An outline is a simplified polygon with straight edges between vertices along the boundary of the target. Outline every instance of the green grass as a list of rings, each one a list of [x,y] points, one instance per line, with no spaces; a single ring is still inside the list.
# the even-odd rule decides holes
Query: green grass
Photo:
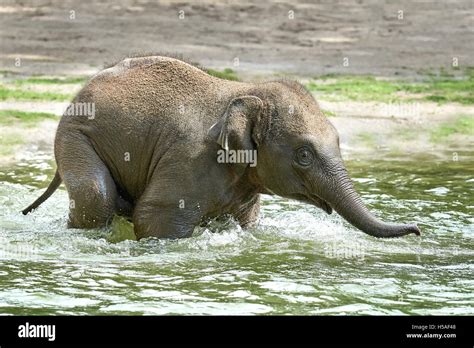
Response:
[[[0,70],[0,75],[19,75],[20,73],[15,71],[7,70]]]
[[[24,88],[25,85],[54,85],[77,84],[83,84],[87,81],[86,77],[49,78],[47,77],[35,76],[25,79],[18,79],[11,82],[12,86],[8,86],[0,84],[0,101],[8,100],[29,101],[66,101],[71,100],[74,96],[71,94],[64,94],[52,92],[40,92]]]
[[[3,85],[0,85],[0,101],[8,100],[31,101],[67,101],[72,99],[73,95],[64,94],[48,92],[41,92],[29,90],[19,89],[13,89]]]
[[[438,76],[430,75],[422,82],[416,82],[381,80],[376,79],[371,76],[339,75],[327,75],[317,78],[325,83],[319,83],[312,81],[307,84],[307,88],[311,91],[318,92],[328,96],[329,99],[338,100],[370,101],[393,102],[402,100],[422,100],[433,101],[438,103],[455,102],[468,105],[474,104],[474,68],[467,68],[463,79],[457,79],[447,73],[443,73]]]
[[[11,125],[19,122],[24,124],[27,126],[33,126],[38,122],[47,119],[58,119],[58,117],[53,114],[48,113],[36,112],[26,112],[15,110],[0,110],[0,125]]]
[[[235,81],[239,81],[239,79],[235,72],[235,71],[229,68],[227,68],[222,71],[220,71],[212,69],[207,69],[207,73],[210,75],[223,79]]]
[[[470,116],[461,116],[452,122],[447,122],[440,125],[436,128],[431,131],[430,138],[431,142],[439,142],[444,140],[450,136],[456,134],[463,134],[467,135],[474,136],[474,117]]]
[[[87,77],[78,77],[56,78],[33,77],[32,77],[25,79],[18,79],[13,82],[17,85],[32,84],[81,84],[85,83],[88,79]]]
[[[333,112],[328,110],[322,110],[323,114],[327,117],[335,117],[336,115],[337,114]]]
[[[376,143],[376,135],[373,133],[366,132],[362,132],[362,133],[357,134],[357,139],[361,142],[368,146],[374,146]]]

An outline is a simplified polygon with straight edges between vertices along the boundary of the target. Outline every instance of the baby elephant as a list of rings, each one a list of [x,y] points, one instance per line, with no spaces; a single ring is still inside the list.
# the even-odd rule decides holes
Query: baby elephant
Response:
[[[95,75],[79,93],[60,121],[55,140],[56,173],[46,192],[22,212],[26,214],[44,202],[64,181],[70,199],[69,228],[94,228],[102,226],[116,213],[131,216],[136,237],[180,238],[191,236],[196,225],[226,214],[233,216],[244,227],[256,222],[259,212],[259,197],[261,193],[278,195],[314,205],[331,214],[333,209],[353,225],[368,234],[377,237],[399,237],[410,233],[421,234],[416,225],[385,224],[370,213],[355,191],[341,158],[337,131],[325,117],[310,93],[297,82],[285,80],[260,83],[244,83],[219,79],[194,66],[174,58],[159,56],[150,56],[127,59]]]

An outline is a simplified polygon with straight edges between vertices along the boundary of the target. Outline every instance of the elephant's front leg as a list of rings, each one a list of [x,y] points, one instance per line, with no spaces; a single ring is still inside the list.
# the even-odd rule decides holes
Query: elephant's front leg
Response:
[[[201,218],[198,210],[181,205],[183,203],[177,200],[176,205],[170,204],[164,204],[161,202],[149,202],[151,201],[139,202],[135,207],[133,216],[134,230],[135,234],[138,239],[149,237],[166,238],[174,239],[190,237]]]

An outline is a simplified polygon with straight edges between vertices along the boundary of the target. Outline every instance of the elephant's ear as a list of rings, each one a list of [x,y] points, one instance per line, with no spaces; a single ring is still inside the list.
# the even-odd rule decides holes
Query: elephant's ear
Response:
[[[225,150],[255,150],[255,145],[258,145],[257,126],[260,121],[261,114],[263,109],[263,103],[261,99],[255,96],[242,96],[232,100],[224,113],[217,122],[210,128],[208,133],[211,139],[215,141]]]

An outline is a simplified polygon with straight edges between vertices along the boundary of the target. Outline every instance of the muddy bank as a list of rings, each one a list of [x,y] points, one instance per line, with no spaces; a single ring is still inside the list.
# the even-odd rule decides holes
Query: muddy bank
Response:
[[[241,74],[264,75],[274,73],[282,73],[303,76],[312,76],[327,73],[390,75],[413,75],[424,69],[444,67],[451,68],[454,57],[461,67],[467,65],[474,52],[472,25],[472,1],[428,2],[400,1],[396,3],[370,0],[309,3],[299,2],[280,2],[206,0],[198,4],[185,1],[162,1],[130,0],[94,2],[30,0],[21,2],[5,0],[0,7],[0,59],[1,69],[26,74],[89,74],[104,64],[135,52],[147,51],[177,53],[211,67],[232,67]],[[21,58],[21,66],[15,66],[16,58]]]

